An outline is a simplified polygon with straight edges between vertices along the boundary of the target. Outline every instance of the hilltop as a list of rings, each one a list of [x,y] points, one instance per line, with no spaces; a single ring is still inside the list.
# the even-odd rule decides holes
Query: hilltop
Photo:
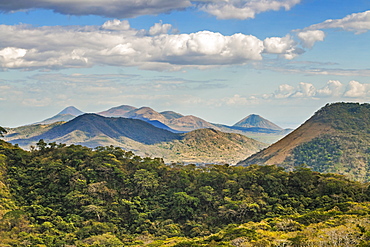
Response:
[[[44,120],[36,123],[37,124],[52,124],[58,122],[65,122],[74,119],[74,118],[83,114],[85,113],[81,111],[80,110],[73,106],[68,106],[70,107],[67,107],[60,112],[54,116]]]
[[[237,163],[240,165],[263,164],[269,165],[274,164],[281,166],[287,169],[294,169],[294,167],[304,164],[316,171],[325,172],[331,172],[346,175],[353,179],[362,180],[369,180],[370,169],[368,164],[370,163],[370,151],[369,147],[370,143],[370,104],[346,103],[328,104],[316,112],[313,116],[298,128],[276,143],[241,162]]]
[[[209,128],[229,133],[241,134],[265,143],[273,143],[285,136],[292,129],[283,129],[271,122],[255,114],[250,115],[232,126],[220,124],[212,123],[196,116],[190,115],[185,116],[179,113],[172,111],[168,111],[158,112],[149,107],[142,107],[138,108],[128,105],[120,105],[122,106],[113,107],[107,110],[96,113],[98,115],[108,117],[140,119],[156,127],[175,133],[183,133],[205,128]],[[7,131],[14,135],[7,135],[5,140],[10,141],[16,139],[25,138],[29,138],[33,136],[39,135],[53,127],[59,122],[64,123],[70,121],[84,113],[75,107],[69,106],[54,116],[39,122],[17,128],[7,128]],[[26,132],[28,136],[21,136]]]
[[[146,156],[163,158],[166,162],[203,163],[227,163],[234,164],[238,161],[245,158],[258,151],[268,145],[238,134],[226,133],[211,129],[200,129],[185,133],[174,133],[165,129],[156,127],[149,123],[139,119],[115,117],[105,117],[95,114],[85,114],[79,116],[68,122],[45,126],[46,131],[41,131],[42,125],[38,126],[37,131],[38,135],[22,135],[18,133],[13,133],[13,138],[10,142],[26,148],[37,143],[41,139],[48,143],[54,142],[59,143],[83,145],[89,147],[94,148],[98,146],[112,146],[120,147],[139,155]]]
[[[253,127],[269,129],[274,130],[279,130],[279,131],[283,130],[283,129],[270,121],[260,116],[255,114],[252,114],[241,120],[232,126],[234,127],[253,128]]]

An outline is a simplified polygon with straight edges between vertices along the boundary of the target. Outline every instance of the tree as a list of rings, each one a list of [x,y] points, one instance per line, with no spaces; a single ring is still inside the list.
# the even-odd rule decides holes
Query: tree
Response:
[[[7,132],[4,128],[0,126],[0,137],[3,137],[3,134],[6,134]]]

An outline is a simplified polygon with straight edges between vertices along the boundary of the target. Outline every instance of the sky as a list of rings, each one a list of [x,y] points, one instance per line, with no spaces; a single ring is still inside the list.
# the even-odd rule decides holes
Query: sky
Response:
[[[327,103],[338,102],[370,102],[370,0],[211,0],[32,0],[0,0],[0,127],[15,127],[40,121],[56,114],[68,106],[74,106],[84,112],[97,112],[121,105],[130,105],[136,107],[148,106],[159,112],[170,110],[186,115],[194,115],[213,123],[232,125],[250,114],[258,114],[284,128],[296,128]]]

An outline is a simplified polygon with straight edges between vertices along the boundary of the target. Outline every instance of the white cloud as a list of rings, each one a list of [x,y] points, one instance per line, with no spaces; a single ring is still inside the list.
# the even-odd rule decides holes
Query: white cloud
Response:
[[[243,97],[238,94],[235,94],[233,97],[225,98],[222,100],[228,105],[246,105],[250,103],[250,100],[246,99],[248,98]]]
[[[354,13],[345,17],[341,19],[334,19],[336,20],[330,19],[325,21],[321,23],[312,25],[306,29],[310,30],[338,28],[341,29],[348,31],[354,32],[358,34],[366,32],[370,30],[370,10],[364,12],[358,13]]]
[[[326,86],[322,88],[317,90],[317,96],[326,97],[335,97],[339,96],[343,94],[343,84],[339,81],[335,80],[331,80],[329,81],[328,81]]]
[[[319,30],[308,30],[306,31],[298,32],[297,36],[302,42],[303,46],[308,48],[312,48],[317,41],[323,41],[325,37],[325,33],[323,31]]]
[[[166,34],[172,29],[172,25],[170,24],[155,23],[149,30],[149,35],[154,36],[162,34]]]
[[[15,68],[20,64],[22,63],[24,55],[25,56],[28,50],[14,47],[7,47],[5,48],[0,50],[0,64],[4,65],[3,66],[3,67],[10,68]]]
[[[326,99],[330,98],[337,99],[343,97],[362,97],[366,96],[369,92],[370,84],[362,84],[358,82],[354,81],[350,81],[345,92],[344,87],[346,86],[337,80],[329,80],[326,85],[321,88],[317,88],[311,83],[301,82],[296,86],[285,84],[279,85],[278,89],[274,93],[270,94],[264,94],[260,96],[260,98],[271,99],[271,98],[278,99],[297,98],[316,99],[321,98]]]
[[[301,48],[297,47],[297,42],[289,35],[288,35],[284,37],[276,37],[266,38],[263,42],[265,50],[263,51],[266,53],[274,54],[278,54],[286,59],[292,59],[301,54],[304,52]]]
[[[111,30],[117,30],[115,31],[121,30],[121,31],[125,30],[129,30],[130,29],[130,25],[128,21],[126,20],[121,21],[117,19],[113,19],[115,20],[110,20],[105,22],[102,26],[102,29]]]
[[[283,8],[286,10],[290,10],[294,6],[301,2],[298,0],[237,0],[218,0],[211,1],[200,1],[202,2],[206,2],[200,5],[200,9],[210,14],[215,16],[219,19],[245,19],[254,18],[256,14],[272,10],[277,11]]]
[[[265,52],[269,53],[278,54],[282,54],[287,52],[285,51],[292,49],[293,46],[294,48],[295,41],[290,38],[290,36],[287,36],[282,38],[280,37],[275,37],[267,38],[263,41],[265,49]]]
[[[310,83],[300,82],[298,91],[293,94],[292,97],[312,97],[316,95],[316,89],[313,84]]]
[[[286,84],[281,84],[283,85],[279,85],[278,89],[277,89],[273,95],[274,95],[274,97],[279,99],[281,98],[285,98],[289,97],[295,92],[295,88],[293,86]],[[263,96],[264,98],[267,96]]]
[[[346,91],[344,94],[345,97],[356,98],[362,98],[370,95],[370,84],[361,84],[360,82],[354,81],[350,81],[346,89]]]
[[[147,69],[166,70],[180,69],[186,67],[196,67],[222,65],[243,64],[249,61],[263,60],[262,53],[271,53],[281,55],[287,58],[297,55],[299,50],[289,36],[283,38],[275,37],[262,41],[254,36],[238,33],[230,36],[226,36],[216,32],[204,31],[187,34],[167,34],[172,25],[159,23],[153,26],[147,33],[153,36],[143,35],[142,30],[132,29],[127,21],[112,20],[105,23],[101,26],[41,27],[35,27],[23,25],[10,26],[6,25],[0,25],[0,68],[31,69],[41,69],[82,68],[97,65],[128,66],[136,66]]]

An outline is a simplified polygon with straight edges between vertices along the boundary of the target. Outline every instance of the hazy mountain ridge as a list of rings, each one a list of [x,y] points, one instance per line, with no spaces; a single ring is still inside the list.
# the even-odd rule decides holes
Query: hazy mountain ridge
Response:
[[[16,143],[23,147],[28,147],[37,143],[41,138],[47,142],[51,142],[71,144],[78,144],[90,147],[114,145],[134,152],[140,155],[163,158],[166,162],[176,162],[217,163],[231,163],[235,164],[239,160],[243,159],[256,152],[267,145],[263,143],[256,141],[242,135],[225,133],[219,131],[208,129],[195,130],[191,132],[182,134],[173,132],[159,128],[139,119],[111,117],[107,118],[96,114],[83,114],[66,123],[58,125],[38,135],[27,138],[10,140],[14,144]]]
[[[157,127],[176,133],[181,133],[204,128],[210,128],[229,133],[241,134],[265,143],[273,143],[285,136],[292,129],[283,129],[269,121],[255,114],[250,115],[243,119],[233,126],[229,126],[221,124],[210,123],[198,117],[190,115],[185,116],[179,113],[172,111],[168,111],[158,112],[149,107],[144,107],[138,108],[128,105],[120,105],[122,106],[113,107],[105,111],[96,113],[96,114],[107,117],[119,117],[139,119],[143,120]],[[72,120],[83,112],[74,107],[71,106],[66,108],[56,115],[42,121],[36,124],[49,124],[62,121],[65,122]],[[239,123],[243,121],[249,121],[248,127],[243,126]],[[18,130],[13,129],[13,133]],[[250,120],[254,118],[254,122]]]
[[[243,161],[239,162],[239,165],[262,164],[274,164],[282,166],[288,169],[293,169],[295,166],[305,164],[309,167],[317,171],[324,172],[333,172],[346,175],[353,179],[362,180],[369,180],[370,170],[370,151],[369,147],[370,143],[370,104],[346,103],[335,103],[333,104],[328,104],[317,112],[308,120],[298,128],[276,143]]]

